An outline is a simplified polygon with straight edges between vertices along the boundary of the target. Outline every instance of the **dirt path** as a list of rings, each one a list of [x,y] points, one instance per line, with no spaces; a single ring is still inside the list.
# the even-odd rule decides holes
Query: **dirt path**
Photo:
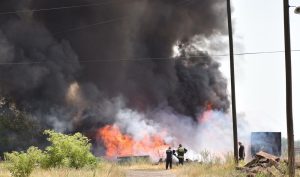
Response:
[[[128,172],[127,170],[126,177],[176,177],[175,174],[171,173],[170,171],[164,170],[129,170]]]

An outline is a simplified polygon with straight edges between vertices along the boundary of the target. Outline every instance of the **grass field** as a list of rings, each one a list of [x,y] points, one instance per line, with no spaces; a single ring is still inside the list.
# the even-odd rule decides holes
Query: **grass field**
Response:
[[[206,165],[192,164],[188,164],[184,166],[177,169],[176,168],[176,173],[178,177],[223,177],[242,177],[247,176],[235,170],[235,166],[231,164],[227,164],[211,165]]]
[[[80,169],[80,170],[65,168],[53,169],[49,170],[37,169],[32,173],[30,177],[125,177],[126,171],[131,170],[148,170],[152,171],[165,170],[165,166],[163,163],[158,165],[154,165],[150,163],[143,162],[132,164],[127,164],[123,165],[106,162],[101,162],[95,170],[91,169]],[[178,177],[245,177],[246,175],[239,172],[235,170],[235,166],[231,163],[222,164],[214,165],[194,163],[189,164],[185,164],[184,166],[180,166],[174,165],[171,171],[173,173]],[[0,166],[0,177],[11,177],[9,171],[5,168],[5,164],[3,162]],[[297,177],[300,177],[300,170],[297,170]],[[266,177],[264,176],[257,176],[260,177]]]
[[[125,174],[124,169],[117,165],[112,163],[100,163],[96,169],[79,169],[79,170],[68,168],[58,168],[49,170],[39,169],[39,168],[34,170],[30,177],[125,177]],[[0,177],[11,177],[9,171],[5,168],[5,164],[1,163],[3,164],[0,164]]]

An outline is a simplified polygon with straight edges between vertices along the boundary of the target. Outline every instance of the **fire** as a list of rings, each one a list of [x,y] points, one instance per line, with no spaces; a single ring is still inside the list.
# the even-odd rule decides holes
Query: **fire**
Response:
[[[99,128],[98,134],[101,138],[106,148],[106,156],[111,157],[123,156],[142,155],[149,155],[153,158],[157,158],[160,157],[160,153],[164,151],[168,146],[164,141],[161,134],[149,135],[146,134],[141,140],[136,140],[131,136],[126,134],[122,134],[118,126],[114,125],[108,125],[104,127],[100,129]]]
[[[212,110],[213,106],[213,104],[209,102],[206,104],[206,110],[208,111]]]
[[[206,104],[205,110],[198,118],[198,122],[202,124],[207,122],[211,117],[212,114],[213,104],[209,102]]]

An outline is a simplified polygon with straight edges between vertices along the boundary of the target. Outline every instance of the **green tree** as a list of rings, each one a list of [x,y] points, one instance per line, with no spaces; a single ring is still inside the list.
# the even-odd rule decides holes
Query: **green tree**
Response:
[[[73,135],[67,135],[60,133],[55,132],[51,130],[47,130],[43,133],[49,136],[48,140],[51,144],[51,146],[48,146],[45,151],[45,158],[43,166],[47,168],[50,167],[60,167],[64,166],[65,167],[80,168],[85,166],[96,165],[96,159],[90,151],[91,145],[88,138],[84,136],[80,133],[76,133]]]
[[[33,146],[38,146],[41,144],[45,143],[45,139],[42,134],[42,130],[40,125],[38,123],[34,118],[34,117],[24,111],[17,109],[15,105],[11,103],[7,100],[3,100],[0,96],[0,152],[0,156],[2,156],[4,152],[15,150],[20,151],[28,149],[28,147]]]

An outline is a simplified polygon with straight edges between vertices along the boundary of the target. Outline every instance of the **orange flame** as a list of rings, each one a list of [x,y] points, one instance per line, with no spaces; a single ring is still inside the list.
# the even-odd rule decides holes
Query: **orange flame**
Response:
[[[213,104],[209,102],[208,101],[205,107],[205,111],[198,117],[198,122],[202,124],[207,122],[211,117],[212,114]]]
[[[206,104],[206,110],[208,111],[212,110],[213,106],[213,104],[209,102]]]
[[[106,148],[106,156],[111,157],[123,156],[140,155],[149,155],[153,158],[157,158],[160,157],[160,152],[164,151],[168,146],[164,141],[162,137],[164,136],[162,134],[148,135],[147,134],[140,140],[134,140],[131,136],[126,134],[122,134],[119,128],[115,125],[108,125],[98,130],[98,134],[101,138]]]

